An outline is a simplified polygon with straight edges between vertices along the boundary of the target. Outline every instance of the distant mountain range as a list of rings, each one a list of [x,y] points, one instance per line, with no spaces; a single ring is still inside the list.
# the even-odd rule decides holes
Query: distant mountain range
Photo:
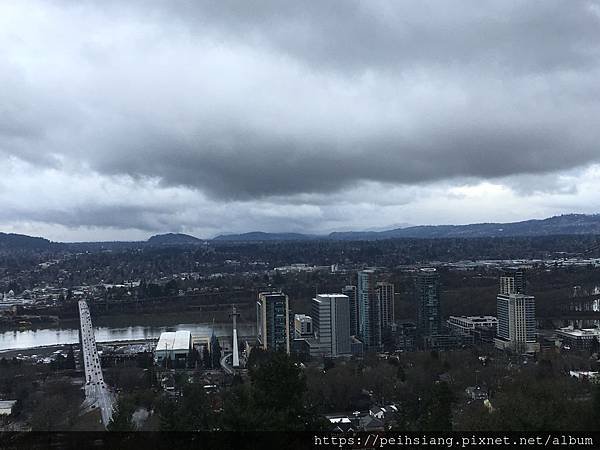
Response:
[[[254,232],[239,234],[222,235],[215,237],[213,241],[255,242],[264,241],[346,240],[375,240],[401,238],[418,238],[422,239],[443,238],[513,237],[522,236],[538,236],[600,234],[600,214],[587,215],[581,214],[568,214],[540,220],[531,220],[508,223],[485,223],[462,225],[435,225],[413,226],[382,231],[333,232],[327,235],[320,235],[293,233],[276,233]],[[9,233],[0,233],[0,249],[19,249],[42,250],[67,246],[77,250],[93,250],[127,248],[141,245],[160,246],[198,245],[207,241],[186,234],[176,233],[161,234],[153,236],[146,241],[126,242],[55,243],[43,238]]]
[[[402,238],[421,238],[425,239],[438,238],[461,238],[523,236],[573,235],[584,234],[600,234],[600,214],[589,215],[581,214],[568,214],[539,220],[538,219],[508,223],[485,223],[461,225],[433,225],[413,226],[382,231],[333,232],[327,235],[311,235],[288,233],[264,233],[256,232],[218,236],[214,240],[245,241],[300,240],[327,239],[334,240],[372,240]]]
[[[154,235],[147,240],[147,244],[152,245],[196,245],[200,244],[204,242],[203,240],[190,235],[179,233],[169,233],[165,234]]]

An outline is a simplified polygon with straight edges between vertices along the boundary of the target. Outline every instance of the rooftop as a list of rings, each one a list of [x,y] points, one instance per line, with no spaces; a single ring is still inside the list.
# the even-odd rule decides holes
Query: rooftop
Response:
[[[494,316],[449,316],[449,319],[457,319],[474,323],[481,322],[497,321],[497,318]]]
[[[579,329],[575,329],[571,327],[567,327],[565,328],[561,328],[555,331],[557,332],[569,335],[575,337],[600,337],[600,328]]]
[[[174,332],[165,332],[161,333],[156,349],[157,351],[164,350],[188,350],[190,345],[191,334],[189,331],[182,330]]]

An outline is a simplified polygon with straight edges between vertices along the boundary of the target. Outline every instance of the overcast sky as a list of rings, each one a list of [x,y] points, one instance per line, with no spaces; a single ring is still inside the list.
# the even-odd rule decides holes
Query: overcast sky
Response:
[[[40,235],[56,240],[142,239],[159,232],[185,232],[201,237],[254,230],[319,233],[341,230],[383,229],[405,224],[449,224],[541,218],[569,212],[600,213],[600,1],[561,0],[365,1],[140,1],[11,0],[0,2],[0,231]]]

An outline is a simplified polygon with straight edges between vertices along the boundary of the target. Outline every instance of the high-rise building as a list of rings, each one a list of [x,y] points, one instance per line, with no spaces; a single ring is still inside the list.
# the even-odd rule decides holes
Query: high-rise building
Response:
[[[507,295],[514,293],[522,294],[526,294],[526,279],[524,270],[520,268],[506,268],[503,274],[500,278],[500,288],[499,293]]]
[[[289,312],[289,305],[288,296],[280,292],[263,292],[258,294],[258,300],[256,304],[257,312],[257,339],[260,347],[266,350],[282,350],[289,354],[290,350],[290,335]]]
[[[415,281],[417,308],[417,332],[423,337],[440,334],[441,330],[440,300],[439,291],[439,276],[435,268],[423,268],[418,271]]]
[[[357,294],[357,287],[353,285],[347,285],[342,289],[342,294],[347,295],[349,299],[350,323],[350,334],[353,336],[357,336],[359,333],[359,308]]]
[[[371,269],[358,271],[358,280],[357,293],[359,308],[359,337],[365,345],[366,350],[379,350],[381,346],[381,323],[380,306],[375,287],[375,271]]]
[[[349,354],[351,349],[349,300],[348,296],[341,294],[319,294],[312,300],[312,311],[313,325],[316,339],[319,343],[320,351],[325,356],[335,357],[341,355]]]
[[[303,314],[294,314],[294,324],[295,338],[300,338],[311,337],[314,335],[313,328],[313,322],[311,317],[307,315]]]
[[[509,349],[521,353],[535,351],[539,349],[536,338],[535,303],[535,298],[532,296],[512,292],[507,294],[501,293],[497,295],[497,317],[498,321],[497,332],[497,336],[494,342],[496,347],[500,349]]]
[[[394,322],[394,284],[387,282],[377,282],[376,289],[380,307],[381,321],[381,328],[384,329],[391,327]]]

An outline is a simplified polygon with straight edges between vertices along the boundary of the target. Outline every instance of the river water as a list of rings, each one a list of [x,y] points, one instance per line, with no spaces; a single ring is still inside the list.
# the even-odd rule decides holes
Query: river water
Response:
[[[194,337],[210,337],[213,331],[217,337],[226,337],[232,335],[232,327],[231,323],[214,324],[210,323],[200,323],[192,324],[181,323],[161,326],[145,326],[141,325],[131,326],[102,326],[94,327],[96,342],[104,342],[146,339],[157,339],[161,333],[166,331],[189,330]],[[12,349],[25,349],[43,346],[60,345],[78,343],[79,339],[78,328],[78,323],[74,323],[72,328],[66,327],[46,328],[26,330],[15,330],[0,332],[0,351]],[[238,337],[249,337],[255,335],[255,328],[253,324],[244,323],[238,325]]]

